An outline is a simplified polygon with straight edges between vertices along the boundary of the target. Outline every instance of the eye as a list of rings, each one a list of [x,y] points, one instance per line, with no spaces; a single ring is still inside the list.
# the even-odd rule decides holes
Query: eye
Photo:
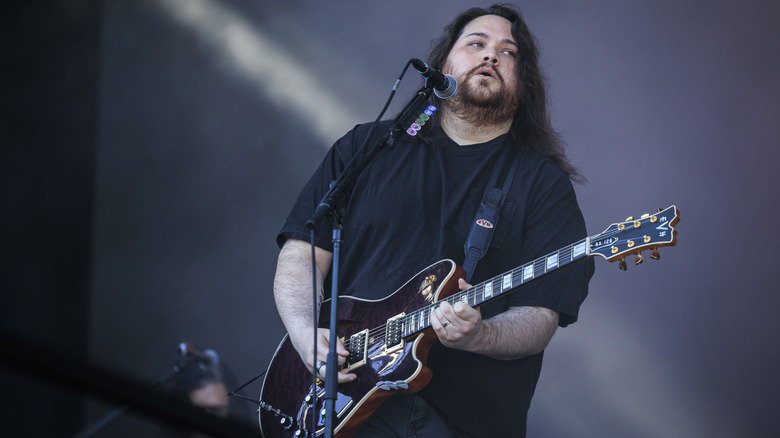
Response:
[[[503,50],[502,53],[506,55],[514,58],[516,55],[514,51],[507,49],[505,50]]]
[[[469,46],[480,48],[484,46],[483,45],[481,42],[471,42],[473,43],[469,43]]]

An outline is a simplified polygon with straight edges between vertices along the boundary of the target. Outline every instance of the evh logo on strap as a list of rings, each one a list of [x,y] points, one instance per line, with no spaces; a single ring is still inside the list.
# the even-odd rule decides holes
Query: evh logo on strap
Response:
[[[493,223],[485,219],[480,219],[476,221],[476,224],[484,228],[488,228],[489,229],[494,227]]]

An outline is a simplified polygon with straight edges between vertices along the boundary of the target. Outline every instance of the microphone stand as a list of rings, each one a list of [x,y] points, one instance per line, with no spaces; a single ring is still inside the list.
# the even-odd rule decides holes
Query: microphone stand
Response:
[[[344,171],[331,183],[330,188],[319,204],[310,220],[305,223],[309,229],[313,230],[322,219],[330,215],[333,220],[333,232],[332,236],[333,248],[332,277],[330,316],[330,331],[329,350],[326,363],[325,398],[325,436],[329,438],[333,437],[334,427],[335,404],[337,397],[338,373],[338,361],[336,351],[337,335],[339,258],[340,258],[341,233],[345,212],[347,190],[354,184],[362,171],[377,154],[385,147],[393,148],[396,134],[402,129],[406,129],[414,123],[428,106],[428,99],[433,88],[426,82],[425,87],[419,90],[414,98],[404,108],[386,134],[375,142],[373,147],[364,155],[360,149],[356,155],[357,159],[353,159]],[[316,400],[312,401],[316,408]],[[312,437],[316,433],[313,428]]]

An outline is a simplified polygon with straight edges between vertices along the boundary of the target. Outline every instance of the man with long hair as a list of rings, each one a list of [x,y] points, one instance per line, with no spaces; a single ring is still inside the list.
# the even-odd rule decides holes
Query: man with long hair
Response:
[[[440,259],[464,260],[464,245],[489,180],[502,154],[510,164],[516,156],[521,160],[486,254],[473,271],[472,283],[488,280],[585,237],[585,227],[571,181],[581,177],[566,159],[561,143],[550,124],[537,46],[518,9],[504,4],[472,9],[458,15],[435,43],[428,60],[431,66],[457,78],[460,90],[449,100],[432,99],[438,111],[416,136],[399,138],[391,150],[382,150],[357,178],[345,209],[339,277],[340,293],[373,300],[381,300],[423,268]],[[356,433],[357,437],[525,436],[527,411],[540,373],[543,351],[557,328],[575,322],[595,267],[589,258],[542,276],[519,290],[476,308],[464,303],[441,302],[430,315],[430,324],[440,342],[431,347],[427,360],[433,376],[429,384],[414,394],[395,394],[380,405]],[[318,329],[316,358],[313,354],[314,321],[310,311],[312,286],[309,234],[305,224],[332,182],[371,132],[370,144],[391,127],[391,122],[381,122],[371,130],[372,124],[359,125],[336,143],[302,191],[277,239],[281,248],[274,287],[277,307],[293,346],[308,369],[324,379],[330,330]],[[320,301],[331,293],[327,280],[333,259],[329,222],[315,229],[316,285]],[[341,386],[356,381],[357,373],[343,368],[337,376]],[[337,349],[341,365],[349,353],[340,340]],[[464,279],[458,279],[461,290],[468,287]]]

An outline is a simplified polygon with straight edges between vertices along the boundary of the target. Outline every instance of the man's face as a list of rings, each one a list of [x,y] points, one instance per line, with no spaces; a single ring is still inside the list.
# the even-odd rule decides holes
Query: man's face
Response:
[[[444,73],[452,74],[459,82],[459,91],[454,98],[458,98],[467,104],[493,108],[510,105],[513,110],[517,103],[517,92],[516,69],[518,47],[511,32],[511,23],[504,18],[493,15],[487,15],[476,18],[467,24],[453,46],[442,69]]]

